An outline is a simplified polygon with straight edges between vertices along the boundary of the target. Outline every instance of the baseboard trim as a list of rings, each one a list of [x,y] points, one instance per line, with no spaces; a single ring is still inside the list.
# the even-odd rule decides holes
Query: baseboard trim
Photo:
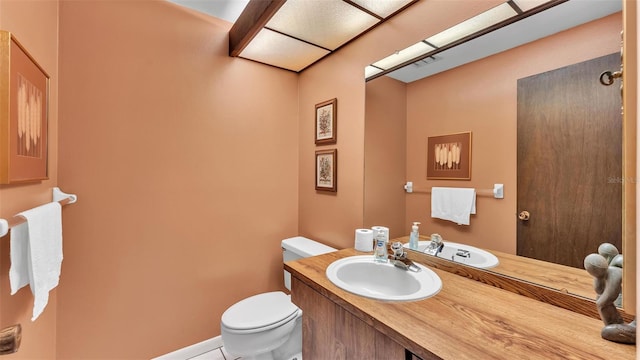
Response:
[[[188,359],[202,354],[213,350],[219,348],[223,346],[221,336],[217,336],[217,337],[209,339],[203,341],[186,347],[158,357],[151,359],[154,360],[171,360]]]

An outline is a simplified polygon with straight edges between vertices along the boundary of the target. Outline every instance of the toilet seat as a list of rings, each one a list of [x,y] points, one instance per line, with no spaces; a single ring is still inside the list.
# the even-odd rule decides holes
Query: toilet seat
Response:
[[[240,301],[229,308],[223,313],[221,320],[222,325],[227,329],[236,333],[250,333],[268,330],[283,325],[298,316],[299,308],[290,301],[290,297],[281,291],[258,294]]]

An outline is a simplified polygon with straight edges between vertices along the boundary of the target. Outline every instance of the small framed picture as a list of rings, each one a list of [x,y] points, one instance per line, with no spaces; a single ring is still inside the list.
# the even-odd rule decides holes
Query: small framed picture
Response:
[[[322,191],[337,192],[337,149],[331,149],[329,150],[320,150],[315,152],[316,160],[315,189]]]
[[[471,180],[471,132],[465,132],[453,134],[428,137],[427,153],[427,179],[440,179],[467,180]]]
[[[335,144],[337,141],[337,99],[335,98],[315,105],[315,145]]]

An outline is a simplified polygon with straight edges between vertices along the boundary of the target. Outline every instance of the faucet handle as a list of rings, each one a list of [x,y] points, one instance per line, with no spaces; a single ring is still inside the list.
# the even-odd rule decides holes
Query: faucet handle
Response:
[[[393,251],[393,255],[396,257],[403,257],[404,255],[404,251],[403,246],[401,242],[394,242],[391,246],[391,250]]]
[[[442,236],[440,234],[434,233],[435,234],[431,234],[430,238],[432,242],[437,243],[439,243],[438,244],[443,242]]]

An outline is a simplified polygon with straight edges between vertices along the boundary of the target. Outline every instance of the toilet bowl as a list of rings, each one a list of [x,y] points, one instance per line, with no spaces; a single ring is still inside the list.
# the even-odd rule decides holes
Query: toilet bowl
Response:
[[[240,357],[244,360],[302,360],[302,311],[290,301],[290,296],[280,291],[275,291],[255,295],[235,303],[224,312],[221,319],[221,336],[225,350],[232,356]],[[283,255],[283,262],[335,251],[335,249],[303,237],[294,237],[282,241]],[[290,274],[285,271],[285,286],[290,290]]]
[[[270,359],[280,360],[271,353],[278,348],[284,359],[301,352],[301,342],[298,350],[293,343],[288,349],[280,349],[293,336],[294,330],[301,330],[300,324],[302,311],[290,301],[290,297],[282,292],[270,292],[253,296],[236,303],[226,310],[221,319],[221,327],[224,346],[226,351],[235,356],[239,356],[245,359]]]

